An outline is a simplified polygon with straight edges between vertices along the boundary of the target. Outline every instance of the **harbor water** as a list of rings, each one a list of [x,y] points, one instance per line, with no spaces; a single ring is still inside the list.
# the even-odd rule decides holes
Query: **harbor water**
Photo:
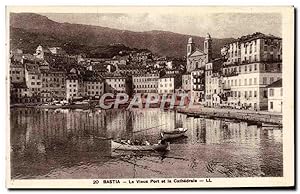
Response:
[[[179,178],[234,177],[274,177],[283,176],[282,129],[275,127],[262,128],[255,125],[250,125],[245,122],[239,122],[231,120],[218,120],[188,117],[184,114],[169,110],[163,110],[154,108],[150,109],[114,110],[82,110],[21,108],[12,108],[10,112],[10,141],[11,178],[16,179],[74,179],[143,178]],[[111,139],[115,139],[147,141],[151,143],[157,143],[162,131],[171,130],[180,127],[187,128],[186,137],[170,141],[170,151],[164,152],[122,152],[111,149]]]

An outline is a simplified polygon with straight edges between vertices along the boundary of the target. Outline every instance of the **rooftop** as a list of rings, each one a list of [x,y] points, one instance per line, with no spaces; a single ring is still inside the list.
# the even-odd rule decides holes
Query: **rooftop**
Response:
[[[282,79],[280,79],[276,81],[267,86],[267,88],[278,88],[282,87]]]

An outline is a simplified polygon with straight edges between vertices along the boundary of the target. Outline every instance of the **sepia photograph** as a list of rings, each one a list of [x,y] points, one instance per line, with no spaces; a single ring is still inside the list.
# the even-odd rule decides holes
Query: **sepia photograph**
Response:
[[[277,7],[154,7],[108,7],[35,6],[29,7],[7,6],[6,11],[7,44],[6,49],[7,125],[7,171],[6,176],[8,188],[156,188],[287,187],[294,186],[294,14],[293,6]]]

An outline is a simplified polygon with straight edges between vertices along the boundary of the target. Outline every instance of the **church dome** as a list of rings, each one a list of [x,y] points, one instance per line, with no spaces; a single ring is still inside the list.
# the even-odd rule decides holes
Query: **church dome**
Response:
[[[193,43],[193,40],[191,36],[188,40],[188,43]]]

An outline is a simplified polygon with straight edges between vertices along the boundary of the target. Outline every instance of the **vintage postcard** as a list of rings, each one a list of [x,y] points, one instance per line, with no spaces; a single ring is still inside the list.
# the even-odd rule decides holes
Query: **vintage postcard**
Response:
[[[8,188],[179,188],[294,187],[294,6],[276,7],[188,7],[96,6],[91,7],[53,6],[7,6],[7,109],[7,163],[6,184]]]

